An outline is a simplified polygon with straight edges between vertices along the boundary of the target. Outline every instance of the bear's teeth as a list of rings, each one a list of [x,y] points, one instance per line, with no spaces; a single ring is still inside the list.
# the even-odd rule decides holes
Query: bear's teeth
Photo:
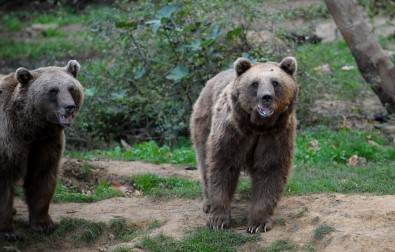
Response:
[[[266,117],[270,116],[273,112],[274,111],[270,108],[264,107],[266,108],[264,108],[260,106],[258,106],[258,112],[262,117]]]

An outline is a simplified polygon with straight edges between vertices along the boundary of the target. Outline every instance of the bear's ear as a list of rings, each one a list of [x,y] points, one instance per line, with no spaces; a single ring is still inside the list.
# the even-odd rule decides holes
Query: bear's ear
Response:
[[[238,58],[234,63],[234,68],[237,74],[237,76],[239,76],[245,72],[249,69],[250,69],[252,65],[250,61],[248,59],[242,58]]]
[[[295,78],[296,77],[297,67],[297,62],[295,58],[293,57],[286,57],[279,63],[279,67],[283,70],[290,75]]]
[[[34,78],[33,77],[31,73],[25,68],[21,67],[16,70],[15,77],[18,81],[19,83],[23,85],[27,85],[30,80]]]
[[[70,60],[65,68],[68,73],[69,73],[76,78],[80,70],[80,64],[75,60]]]

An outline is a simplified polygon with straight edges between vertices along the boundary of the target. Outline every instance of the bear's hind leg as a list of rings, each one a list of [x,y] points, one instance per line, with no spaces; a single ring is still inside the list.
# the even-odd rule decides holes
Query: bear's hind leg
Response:
[[[0,238],[8,240],[17,240],[21,237],[15,232],[13,225],[13,210],[14,188],[13,180],[6,175],[2,173],[0,176]]]
[[[57,182],[57,176],[59,164],[63,149],[63,145],[60,143],[56,145],[37,144],[33,146],[30,155],[29,153],[28,169],[24,185],[26,200],[29,210],[29,221],[30,225],[34,230],[45,233],[50,233],[54,228],[54,224],[48,212],[50,203],[54,194]]]

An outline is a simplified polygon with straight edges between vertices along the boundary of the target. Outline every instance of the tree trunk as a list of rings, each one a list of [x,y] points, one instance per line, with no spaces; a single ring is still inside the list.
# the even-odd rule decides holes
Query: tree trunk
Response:
[[[394,65],[382,49],[373,35],[370,30],[367,21],[365,21],[362,14],[362,10],[358,5],[355,0],[325,0],[326,5],[343,37],[348,45],[362,75],[366,82],[370,84],[372,88],[389,114],[395,114],[395,69]]]

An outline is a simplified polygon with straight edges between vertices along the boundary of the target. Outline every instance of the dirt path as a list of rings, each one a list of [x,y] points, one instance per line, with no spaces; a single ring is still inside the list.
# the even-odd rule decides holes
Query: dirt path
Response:
[[[395,251],[395,195],[383,196],[361,195],[325,194],[317,195],[284,197],[281,202],[274,217],[277,223],[272,231],[262,234],[258,243],[258,247],[267,247],[279,240],[287,240],[302,247],[312,247],[317,251]],[[129,198],[114,198],[94,203],[68,203],[51,205],[50,211],[55,221],[59,222],[61,218],[68,217],[80,218],[97,221],[108,221],[116,217],[122,217],[139,226],[143,227],[156,219],[164,223],[160,228],[153,230],[152,235],[163,233],[181,239],[187,231],[193,228],[205,225],[205,217],[201,209],[201,200],[180,199],[164,200],[155,200],[139,196],[133,196]],[[185,176],[195,180],[200,176],[197,170],[188,171],[181,167],[176,167],[168,165],[156,165],[139,162],[99,161],[88,163],[103,176],[129,176],[133,174],[149,172],[165,176],[170,175]],[[239,232],[244,232],[246,224],[246,217],[248,213],[248,201],[235,198],[232,209],[233,228]],[[314,239],[314,231],[323,224],[331,227],[335,230],[328,234],[321,240]],[[15,204],[18,211],[17,218],[23,219],[27,217],[27,206],[19,199]],[[64,167],[75,169],[84,164],[74,160],[66,160]],[[142,238],[138,237],[133,240],[121,245],[132,247]],[[120,246],[120,244],[109,244],[106,248]],[[98,251],[99,248],[95,247],[90,251]],[[247,251],[254,248],[244,247]]]

